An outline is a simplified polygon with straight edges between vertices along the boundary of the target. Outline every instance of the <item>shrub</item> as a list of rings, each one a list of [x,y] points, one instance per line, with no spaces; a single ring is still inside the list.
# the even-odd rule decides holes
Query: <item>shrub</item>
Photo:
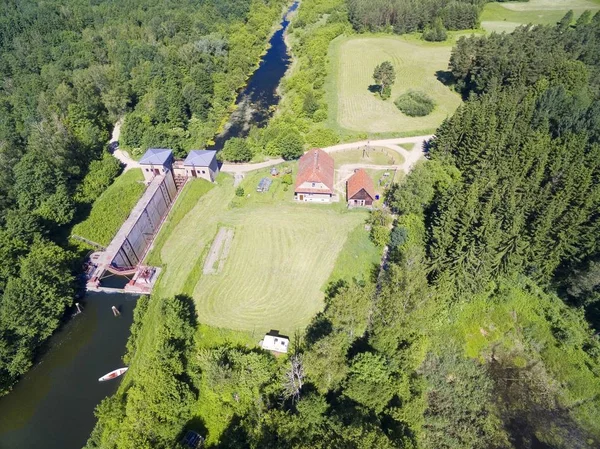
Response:
[[[395,100],[395,104],[401,112],[412,117],[419,117],[428,115],[433,111],[435,104],[433,100],[426,94],[420,91],[409,90],[409,91],[403,94]]]
[[[225,144],[222,152],[221,152],[223,160],[234,162],[246,162],[251,160],[253,155],[251,150],[245,139],[241,138],[230,138]]]
[[[430,25],[426,26],[423,32],[422,36],[424,40],[432,42],[439,42],[447,40],[447,32],[445,28],[441,18],[437,18],[434,22],[432,26]]]
[[[239,197],[243,197],[245,193],[244,188],[240,186],[235,191],[235,195]]]

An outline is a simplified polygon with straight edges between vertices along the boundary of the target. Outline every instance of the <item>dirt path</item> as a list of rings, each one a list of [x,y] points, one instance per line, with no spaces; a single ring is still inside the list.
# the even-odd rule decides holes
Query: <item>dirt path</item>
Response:
[[[404,162],[396,166],[376,166],[371,167],[367,164],[354,164],[359,168],[385,168],[397,169],[408,173],[414,164],[424,156],[423,149],[424,143],[434,136],[431,135],[403,138],[399,138],[375,140],[367,140],[336,145],[328,147],[322,148],[325,152],[332,153],[332,152],[362,148],[366,146],[377,147],[384,147],[397,152],[403,157]],[[246,172],[277,165],[284,162],[283,158],[278,158],[259,163],[234,164],[228,163],[223,164],[220,171],[234,174],[237,179],[241,180]],[[409,151],[398,145],[403,144],[414,144],[413,150]]]
[[[403,157],[403,161],[401,164],[391,165],[380,165],[363,163],[345,164],[339,167],[336,171],[336,180],[334,188],[343,195],[345,193],[346,185],[346,181],[351,177],[355,170],[359,168],[381,170],[397,170],[406,173],[410,171],[417,161],[424,157],[424,144],[433,136],[419,136],[410,138],[387,139],[370,141],[363,141],[324,148],[328,153],[339,151],[358,149],[364,148],[365,146],[376,147],[384,147],[393,150]],[[413,144],[413,147],[410,151],[400,146],[400,144]]]
[[[234,234],[233,229],[227,228],[220,228],[212,244],[208,255],[205,261],[203,269],[203,274],[218,274],[222,269],[227,258]]]
[[[124,171],[127,171],[132,168],[139,168],[140,164],[129,156],[129,154],[125,151],[118,149],[118,143],[120,136],[120,131],[123,121],[122,117],[115,123],[109,146],[110,145],[111,149],[116,142],[117,149],[111,152],[115,158],[116,158],[125,166]]]

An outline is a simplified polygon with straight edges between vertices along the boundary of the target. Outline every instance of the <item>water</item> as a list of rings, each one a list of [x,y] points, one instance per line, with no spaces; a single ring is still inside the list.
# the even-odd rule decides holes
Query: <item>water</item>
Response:
[[[257,69],[250,78],[246,86],[238,95],[236,102],[237,108],[231,116],[223,132],[215,138],[215,143],[207,149],[221,150],[227,140],[233,137],[247,137],[251,125],[262,127],[266,125],[273,112],[274,108],[279,103],[278,87],[289,66],[290,58],[284,38],[284,34],[289,24],[289,15],[297,9],[299,2],[295,2],[288,10],[281,23],[281,28],[276,31],[269,42],[270,46],[260,63]]]
[[[40,362],[23,377],[10,394],[0,399],[0,449],[79,449],[84,445],[96,421],[93,412],[96,405],[105,397],[115,392],[122,378],[102,383],[98,382],[99,377],[123,365],[122,358],[132,321],[136,297],[124,294],[89,293],[80,303],[83,307],[83,312],[70,320],[50,341],[48,350],[44,354]],[[111,310],[113,305],[120,309],[121,315],[115,318]]]

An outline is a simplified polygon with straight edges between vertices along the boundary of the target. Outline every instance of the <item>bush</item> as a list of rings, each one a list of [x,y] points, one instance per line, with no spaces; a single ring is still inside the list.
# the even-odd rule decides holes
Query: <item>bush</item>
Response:
[[[424,40],[432,42],[441,42],[447,40],[447,32],[445,28],[441,18],[438,17],[434,22],[432,26],[429,25],[425,27],[424,31],[422,36]]]
[[[243,197],[245,193],[244,189],[240,185],[235,191],[235,195],[239,197]]]
[[[412,117],[420,117],[425,116],[431,113],[435,107],[434,101],[426,94],[420,91],[409,90],[407,93],[403,94],[395,100],[395,104],[401,112]]]
[[[245,139],[241,138],[230,138],[225,144],[222,152],[221,153],[223,160],[234,162],[247,162],[251,160],[253,155],[251,150]]]

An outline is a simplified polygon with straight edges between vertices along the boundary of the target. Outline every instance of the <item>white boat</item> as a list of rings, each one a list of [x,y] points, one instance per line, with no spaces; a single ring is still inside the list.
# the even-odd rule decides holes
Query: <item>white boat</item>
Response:
[[[98,379],[100,382],[111,380],[116,378],[120,376],[125,373],[128,369],[128,367],[124,367],[112,371],[106,374]]]

